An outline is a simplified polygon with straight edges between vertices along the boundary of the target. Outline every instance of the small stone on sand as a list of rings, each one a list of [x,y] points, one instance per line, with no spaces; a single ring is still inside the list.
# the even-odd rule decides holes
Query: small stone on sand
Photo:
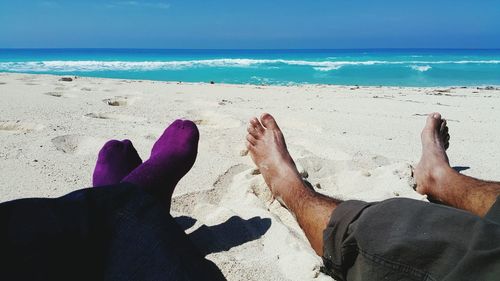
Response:
[[[249,150],[248,149],[244,149],[240,151],[240,156],[243,156],[241,157],[246,156],[247,156],[249,152]]]
[[[250,173],[252,174],[250,175],[260,175],[261,173],[259,169],[258,168],[254,168]]]

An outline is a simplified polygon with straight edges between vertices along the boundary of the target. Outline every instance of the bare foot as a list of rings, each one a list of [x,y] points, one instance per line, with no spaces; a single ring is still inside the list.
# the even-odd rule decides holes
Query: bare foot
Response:
[[[256,118],[251,119],[247,129],[248,133],[247,138],[247,147],[253,161],[257,166],[263,176],[266,183],[270,188],[275,198],[283,203],[282,197],[290,192],[289,188],[293,188],[304,184],[292,158],[289,153],[282,133],[275,120],[270,114],[265,113],[261,116],[260,121]]]
[[[320,257],[323,255],[323,233],[330,219],[332,213],[341,201],[320,194],[311,189],[307,188],[298,171],[294,162],[287,149],[284,137],[275,120],[270,114],[265,113],[261,116],[260,121],[256,118],[251,119],[248,127],[247,146],[251,157],[259,169],[275,198],[291,212],[297,220],[298,224],[304,231],[312,247]]]
[[[422,194],[426,194],[432,196],[439,193],[437,191],[440,187],[439,183],[442,178],[447,176],[452,169],[451,169],[447,155],[446,150],[449,146],[449,142],[450,136],[448,132],[448,128],[446,124],[446,120],[442,119],[440,113],[431,113],[427,118],[426,124],[421,134],[422,148],[422,155],[420,161],[414,170],[414,174],[417,185],[416,191]]]

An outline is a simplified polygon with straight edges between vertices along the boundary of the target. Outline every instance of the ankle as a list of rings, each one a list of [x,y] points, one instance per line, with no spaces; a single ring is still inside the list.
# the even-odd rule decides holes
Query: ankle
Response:
[[[301,201],[302,201],[305,196],[313,195],[315,192],[306,186],[303,181],[300,177],[290,177],[283,180],[279,185],[275,185],[271,187],[274,197],[276,198],[287,206],[289,206]]]
[[[449,166],[442,166],[440,167],[435,167],[427,172],[422,183],[417,189],[420,193],[425,194],[436,199],[443,198],[443,196],[447,194],[450,186],[450,182],[453,182],[453,179],[458,173]]]

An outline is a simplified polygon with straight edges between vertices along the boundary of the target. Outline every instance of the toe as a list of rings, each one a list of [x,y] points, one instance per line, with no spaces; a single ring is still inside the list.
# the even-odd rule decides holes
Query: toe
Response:
[[[247,127],[247,132],[255,138],[258,139],[261,135],[262,133],[255,128],[252,124],[249,124]]]
[[[441,118],[441,114],[436,112],[435,112],[428,115],[426,123],[426,129],[437,130],[435,129],[440,128],[439,126],[443,123]]]
[[[440,131],[439,131],[441,139],[442,139],[443,143],[446,146],[448,144],[450,137],[449,133],[448,132],[449,128],[448,130],[446,119],[445,121],[444,118],[440,126]]]
[[[447,123],[448,122],[444,119],[443,119],[440,126],[440,131],[443,132],[448,130]]]
[[[273,116],[267,113],[263,113],[265,114],[262,114],[260,119],[263,125],[266,129],[277,130],[279,130],[279,128]]]
[[[246,141],[246,147],[249,151],[253,149],[254,146],[248,141]]]
[[[449,130],[447,126],[443,128],[442,127],[441,132],[443,135],[448,134],[448,133]]]
[[[449,134],[445,134],[444,136],[443,134],[443,145],[446,151],[448,149],[449,145],[450,136]]]
[[[435,112],[428,115],[424,129],[422,130],[421,137],[423,143],[434,141],[434,137],[438,134],[440,133],[440,128],[442,121],[441,116],[440,114]]]
[[[248,134],[246,138],[248,142],[252,145],[255,145],[257,143],[257,139],[250,134]]]
[[[432,114],[431,112],[431,117],[437,120],[441,120],[442,118],[441,114],[438,112],[433,112]]]
[[[250,120],[250,123],[258,132],[263,133],[265,129],[262,126],[262,125],[256,117],[255,117]]]

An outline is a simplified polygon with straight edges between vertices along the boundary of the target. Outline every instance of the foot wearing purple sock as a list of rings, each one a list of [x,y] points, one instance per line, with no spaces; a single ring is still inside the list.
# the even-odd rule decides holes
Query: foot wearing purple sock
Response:
[[[115,184],[119,183],[126,176],[141,164],[142,161],[130,140],[125,140],[121,141],[115,140],[110,140],[101,148],[93,174],[93,187],[99,186]]]
[[[196,126],[192,121],[186,120],[176,120],[166,129],[162,135],[153,146],[150,158],[124,178],[122,182],[129,182],[138,185],[163,201],[168,209],[170,208],[172,194],[177,183],[192,167],[196,159],[199,136],[198,130]]]

